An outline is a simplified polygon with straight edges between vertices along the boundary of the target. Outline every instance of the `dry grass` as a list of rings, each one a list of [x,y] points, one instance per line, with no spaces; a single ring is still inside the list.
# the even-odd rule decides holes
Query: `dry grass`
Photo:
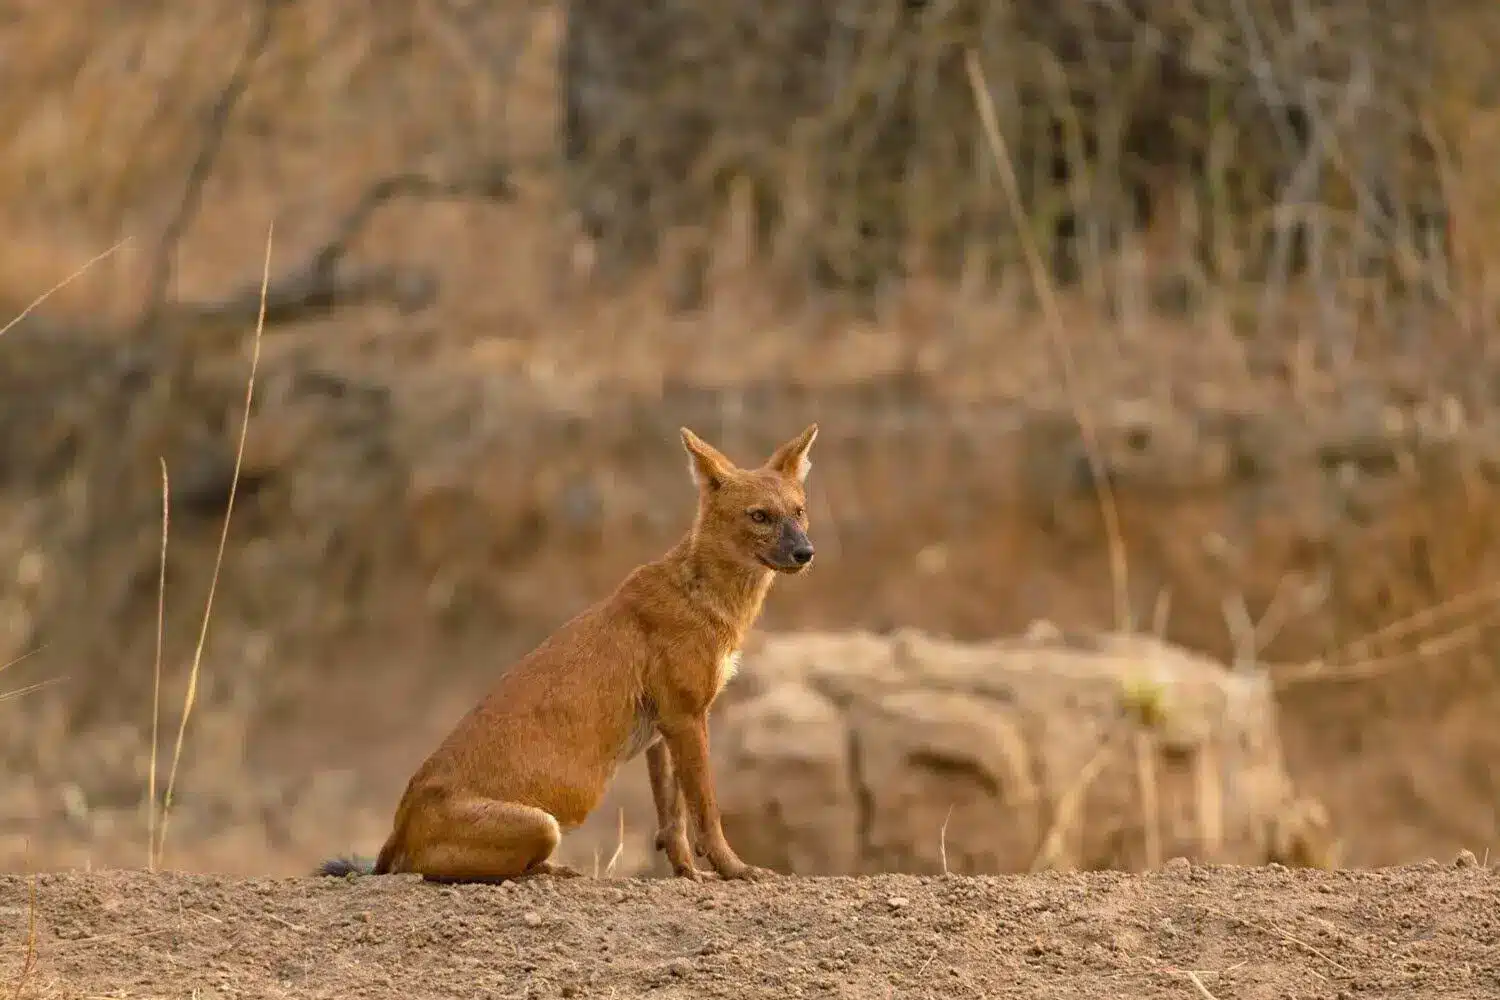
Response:
[[[59,682],[64,678],[56,677],[21,687],[0,692],[0,703],[17,698]],[[0,674],[42,651],[40,648],[15,658],[4,664],[0,664]]]
[[[1135,629],[1129,601],[1128,567],[1118,511],[1104,466],[1092,417],[1079,390],[1073,353],[1054,289],[1040,254],[1030,234],[1013,163],[1001,134],[991,94],[977,56],[972,49],[965,52],[965,64],[993,158],[1002,180],[1013,223],[1020,234],[1026,262],[1050,332],[1056,344],[1064,377],[1064,389],[1078,421],[1105,525],[1115,597],[1115,628],[1127,632]]]
[[[106,250],[96,255],[56,283],[45,292],[37,296],[0,329],[0,337],[2,337],[53,296],[81,277],[97,264],[111,256],[125,245],[125,239]],[[56,677],[19,688],[0,692],[0,703],[34,692],[58,682],[65,678]],[[41,651],[40,647],[0,665],[0,674]]]
[[[265,319],[266,291],[269,286],[274,227],[267,231],[261,291],[260,308],[254,332],[250,372],[247,377],[244,408],[234,466],[219,542],[197,642],[188,675],[180,721],[167,784],[161,804],[159,834],[157,830],[155,790],[157,721],[159,717],[159,702],[153,701],[150,804],[150,830],[154,836],[148,847],[148,869],[154,871],[160,864],[164,853],[173,795],[187,727],[197,700],[200,669],[229,530],[244,457]],[[162,459],[163,509],[158,615],[158,654],[153,671],[155,692],[159,693],[161,672],[160,649],[164,605],[168,519],[168,484],[166,464]]]
[[[564,35],[559,11],[542,4],[490,5],[484,18],[446,0],[431,0],[401,17],[373,13],[339,0],[278,11],[268,43],[247,69],[244,92],[229,115],[210,183],[219,196],[204,217],[188,220],[180,291],[204,291],[232,282],[224,237],[249,216],[277,210],[285,219],[289,245],[299,245],[374,178],[424,166],[448,175],[484,161],[515,172],[527,211],[501,209],[506,235],[478,258],[516,279],[489,291],[485,312],[504,314],[506,327],[559,329],[558,276],[538,274],[569,253],[565,207],[569,183],[553,153],[561,96],[551,68]],[[209,5],[184,22],[182,13],[96,14],[113,22],[108,44],[93,36],[90,19],[63,23],[42,6],[29,7],[16,28],[30,43],[11,70],[15,101],[0,101],[0,118],[13,138],[0,158],[0,189],[25,190],[30,214],[63,213],[99,232],[171,230],[185,178],[201,160],[201,119],[227,91],[228,67],[241,65],[262,9]],[[1097,67],[1072,65],[1054,50],[1067,32],[1095,30],[1061,15],[1036,20],[1036,38],[1014,52],[973,48],[953,67],[938,52],[870,44],[848,98],[880,80],[881,58],[935,103],[931,129],[968,136],[979,159],[991,144],[963,76],[982,62],[996,124],[1013,149],[1012,184],[988,165],[925,146],[928,187],[948,171],[947,200],[981,197],[1004,230],[985,251],[998,260],[1013,251],[1017,274],[1063,253],[1053,223],[1065,212],[1114,213],[1105,195],[1142,169],[1133,149],[1106,150],[1095,163],[1076,148],[1094,125],[1081,95],[1098,88]],[[1237,273],[1191,275],[1208,325],[1244,327],[1244,305],[1283,302],[1276,315],[1316,314],[1323,348],[1365,319],[1378,326],[1380,303],[1336,254],[1341,234],[1368,221],[1335,203],[1362,176],[1344,147],[1308,151],[1292,168],[1314,163],[1328,204],[1274,203],[1274,192],[1245,193],[1254,210],[1230,204],[1235,172],[1262,151],[1235,147],[1237,121],[1222,109],[1194,142],[1213,146],[1202,184],[1219,192],[1210,198],[1174,173],[1157,230],[1133,234],[1117,253],[1087,252],[1068,295],[1126,328],[1153,323],[1149,271],[1180,269],[1206,233],[1264,232],[1311,220],[1327,230],[1320,278],[1309,284]],[[1447,179],[1462,279],[1443,280],[1447,309],[1471,331],[1483,313],[1475,255],[1492,241],[1477,202],[1487,196],[1482,110],[1474,93],[1484,62],[1467,54],[1490,24],[1481,13],[1464,12],[1463,30],[1445,24],[1442,92],[1423,91]],[[1350,138],[1335,120],[1350,81],[1325,79],[1312,50],[1341,41],[1331,19],[1300,40],[1293,31],[1262,38],[1271,70],[1305,77],[1280,81],[1335,140]],[[668,106],[709,99],[732,121],[744,95],[695,87],[692,40],[684,39],[680,74],[659,73]],[[747,276],[741,236],[748,220],[731,204],[692,239],[734,247],[712,269],[722,281]],[[935,254],[917,234],[935,234],[948,204],[912,188],[905,211],[925,212],[901,252],[916,261]],[[1075,176],[1048,186],[1035,175],[1045,150],[1033,128],[1044,119],[1063,123],[1062,155]],[[1149,104],[1162,90],[1127,75],[1109,83],[1124,123],[1164,113]],[[1235,4],[1205,0],[1160,18],[1188,17],[1195,41]],[[1243,53],[1232,47],[1185,55],[1221,61],[1203,70],[1228,82],[1262,66],[1240,66]],[[1405,233],[1396,235],[1407,271],[1446,267]],[[722,336],[742,340],[779,310],[764,307]],[[1134,27],[1146,52],[1161,48],[1164,29],[1148,20]],[[650,283],[654,326],[662,324],[659,282],[672,282],[670,260]],[[400,45],[411,77],[382,73],[382,62]],[[857,219],[855,205],[816,224],[846,231]],[[1037,122],[1017,120],[1017,94],[1035,107]],[[447,226],[411,248],[438,247],[455,229]],[[612,324],[602,315],[587,337],[607,342]],[[1028,290],[1002,276],[1012,308]],[[149,277],[120,276],[128,299]],[[921,30],[956,30],[935,12]],[[920,311],[923,291],[912,290],[906,311]],[[991,18],[1032,8],[997,4]],[[671,173],[675,183],[697,182],[688,168]],[[759,139],[720,136],[726,147]]]
[[[165,628],[167,556],[170,527],[170,480],[166,462],[164,458],[160,460],[162,483],[162,521],[158,584],[156,647],[153,662],[153,681],[148,794],[147,870],[155,870],[157,853],[157,785],[160,712],[161,673]]]

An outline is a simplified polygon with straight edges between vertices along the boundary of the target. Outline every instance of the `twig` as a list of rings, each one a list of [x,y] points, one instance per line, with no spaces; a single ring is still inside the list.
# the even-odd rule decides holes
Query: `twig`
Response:
[[[1026,221],[1017,178],[998,125],[998,119],[976,52],[971,48],[965,51],[966,68],[994,161],[1001,176],[1013,222],[1022,246],[1037,294],[1062,362],[1065,387],[1084,441],[1086,454],[1098,496],[1107,537],[1115,602],[1116,627],[1125,631],[1133,631],[1128,592],[1128,567],[1119,516],[1093,424],[1080,394],[1064,321],[1046,270]]]
[[[285,919],[273,913],[267,913],[263,915],[271,921],[291,930],[301,933],[308,933],[308,928]]]
[[[116,941],[136,939],[164,934],[174,931],[172,927],[155,927],[142,930],[122,932],[92,936],[57,942],[52,946],[61,949],[68,949]]]
[[[1084,794],[1102,769],[1112,746],[1109,740],[1101,743],[1089,760],[1084,765],[1074,783],[1059,800],[1052,823],[1044,838],[1043,843],[1030,867],[1030,871],[1037,872],[1054,863],[1061,848],[1062,839],[1067,829],[1076,818],[1081,807]]]
[[[112,255],[130,241],[130,237],[125,237],[111,247],[92,258],[86,263],[28,304],[22,311],[0,328],[0,336],[4,335],[20,323],[31,313],[53,295],[81,276],[96,264]]]
[[[17,977],[11,1000],[20,1000],[27,980],[35,968],[37,956],[37,929],[36,898],[37,892],[36,877],[34,873],[29,880],[28,901],[28,924],[26,952],[22,967]]]
[[[1164,587],[1158,594],[1157,600],[1153,609],[1152,628],[1153,635],[1159,640],[1165,640],[1170,613],[1172,593],[1170,589]]]
[[[1409,635],[1427,626],[1468,612],[1500,599],[1500,582],[1469,591],[1406,616],[1352,641],[1333,654],[1330,659],[1362,657],[1370,653],[1379,642]]]
[[[940,828],[940,856],[942,872],[945,876],[949,874],[949,868],[946,847],[946,834],[953,807],[954,806],[950,805],[945,816],[943,823]]]
[[[1204,1000],[1218,1000],[1208,989],[1196,972],[1189,970],[1185,970],[1183,974],[1187,977],[1197,993]]]
[[[153,692],[150,765],[148,777],[148,871],[156,870],[156,830],[158,805],[156,791],[158,758],[161,673],[164,641],[165,589],[169,528],[169,500],[170,490],[168,468],[164,457],[159,457],[162,487],[162,521],[159,572],[156,648],[153,669]]]
[[[199,635],[190,671],[184,705],[162,808],[160,836],[157,847],[158,863],[163,853],[170,816],[169,812],[186,728],[196,697],[202,654],[205,647],[213,600],[220,574],[243,458],[253,399],[253,394],[264,328],[264,305],[255,328],[250,372],[247,380],[245,406],[233,475],[231,480],[221,535]],[[274,229],[274,224],[268,228],[263,269],[263,290],[268,285]]]
[[[1493,621],[1473,622],[1432,639],[1421,641],[1415,649],[1354,663],[1329,665],[1314,661],[1310,663],[1274,668],[1271,674],[1273,685],[1279,689],[1301,683],[1318,682],[1345,682],[1363,680],[1393,672],[1404,667],[1426,662],[1435,657],[1454,652],[1475,641],[1481,631],[1494,625]]]
[[[1322,951],[1276,927],[1263,925],[1250,919],[1218,911],[1224,918],[1237,922],[1268,935],[1280,938],[1285,942],[1294,945],[1319,958],[1335,969],[1347,975],[1352,975],[1352,970],[1336,961]]]
[[[1359,57],[1352,70],[1347,90],[1334,113],[1332,125],[1305,109],[1314,126],[1305,155],[1293,171],[1283,188],[1282,204],[1301,204],[1309,202],[1319,183],[1319,173],[1335,142],[1334,130],[1343,125],[1368,98],[1372,89],[1367,60]],[[1260,304],[1260,336],[1268,337],[1281,318],[1280,309],[1291,268],[1292,247],[1287,226],[1279,226],[1267,270],[1269,276],[1263,287]]]
[[[623,806],[619,812],[618,838],[616,847],[605,867],[604,873],[607,878],[611,875],[617,862],[623,853],[625,840],[624,823],[624,811]]]

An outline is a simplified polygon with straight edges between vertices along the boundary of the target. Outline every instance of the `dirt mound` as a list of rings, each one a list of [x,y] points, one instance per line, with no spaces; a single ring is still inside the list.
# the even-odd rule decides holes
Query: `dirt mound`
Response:
[[[981,878],[888,876],[860,879],[781,879],[765,885],[585,880],[439,888],[409,878],[254,880],[120,873],[45,875],[35,881],[34,912],[27,879],[0,876],[0,982],[15,983],[26,1000],[79,996],[226,997],[471,997],[477,993],[547,997],[1029,996],[1036,997],[1334,996],[1367,994],[1395,1000],[1500,991],[1494,957],[1500,946],[1500,876],[1479,867],[1426,866],[1366,873],[1178,866],[1154,875],[1095,874]],[[29,918],[35,912],[35,962],[23,979]]]
[[[1297,798],[1283,766],[1271,683],[1263,673],[1230,673],[1219,664],[1140,636],[1034,637],[964,645],[905,630],[890,637],[829,634],[771,636],[757,646],[715,720],[716,767],[727,835],[744,858],[779,871],[807,875],[874,873],[992,873],[1053,867],[1139,870],[1176,855],[1212,863],[1333,863],[1335,842],[1318,803]]]

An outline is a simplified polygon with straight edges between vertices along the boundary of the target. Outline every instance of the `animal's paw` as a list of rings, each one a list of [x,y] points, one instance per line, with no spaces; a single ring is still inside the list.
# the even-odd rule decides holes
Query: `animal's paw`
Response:
[[[719,875],[723,880],[761,881],[776,877],[777,873],[772,870],[740,862],[738,864],[722,866],[719,870]]]
[[[655,840],[655,847],[664,853],[676,876],[699,880],[701,876],[693,862],[693,853],[688,839],[681,830],[668,829],[657,833]]]

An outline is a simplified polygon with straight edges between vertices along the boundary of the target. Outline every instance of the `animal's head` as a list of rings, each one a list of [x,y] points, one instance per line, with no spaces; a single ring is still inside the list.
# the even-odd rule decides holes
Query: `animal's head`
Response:
[[[741,469],[686,427],[680,431],[690,458],[690,468],[699,488],[699,503],[695,530],[698,547],[711,547],[715,554],[745,565],[791,574],[803,572],[813,561],[814,547],[809,537],[804,484],[811,465],[808,454],[819,429],[815,423],[778,448],[760,468]]]

